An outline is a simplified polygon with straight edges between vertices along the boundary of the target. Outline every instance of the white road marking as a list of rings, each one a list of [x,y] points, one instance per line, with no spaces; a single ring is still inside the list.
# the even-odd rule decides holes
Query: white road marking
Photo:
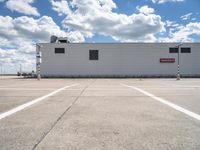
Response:
[[[18,91],[22,91],[20,90],[25,91],[42,91],[40,90],[44,91],[55,90],[58,88],[1,88],[0,86],[0,91],[7,90]]]
[[[66,89],[77,85],[78,84],[71,84],[73,85],[66,86],[62,88],[56,90],[44,96],[43,96],[31,101],[16,107],[6,112],[0,114],[0,120],[9,116],[22,110],[28,107],[41,101],[53,95]]]
[[[200,115],[190,111],[184,108],[179,106],[164,99],[156,96],[146,91],[141,89],[134,86],[130,86],[125,84],[120,84],[123,86],[131,88],[140,92],[143,93],[143,94],[148,96],[155,100],[160,102],[166,105],[167,105],[172,108],[185,114],[191,117],[200,121]]]

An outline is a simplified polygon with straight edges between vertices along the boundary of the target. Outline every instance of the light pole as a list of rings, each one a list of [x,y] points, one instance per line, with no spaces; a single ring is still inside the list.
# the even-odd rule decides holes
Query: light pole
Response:
[[[1,68],[1,76],[3,76],[3,66],[4,65],[0,64]]]
[[[41,78],[40,70],[41,72],[40,68],[41,70],[41,56],[42,58],[41,53],[40,47],[41,49],[42,45],[38,44],[36,44],[36,65],[37,79],[40,80]]]
[[[22,65],[20,63],[20,78],[22,75]]]
[[[184,44],[182,43],[176,46],[178,48],[178,52],[177,55],[178,53],[178,57],[177,60],[178,58],[177,63],[177,80],[180,80],[180,46]]]

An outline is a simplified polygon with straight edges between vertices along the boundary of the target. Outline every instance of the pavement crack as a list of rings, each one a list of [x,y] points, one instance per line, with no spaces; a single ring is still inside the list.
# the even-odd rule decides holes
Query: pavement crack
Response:
[[[32,149],[33,150],[35,150],[37,147],[45,138],[53,129],[56,125],[62,118],[72,107],[78,100],[88,87],[96,81],[97,80],[94,80],[91,82],[86,86],[84,88],[80,93],[70,105],[71,106],[68,106],[64,112],[60,115],[49,129],[49,130],[45,132],[42,136],[37,142],[38,143],[35,143]]]

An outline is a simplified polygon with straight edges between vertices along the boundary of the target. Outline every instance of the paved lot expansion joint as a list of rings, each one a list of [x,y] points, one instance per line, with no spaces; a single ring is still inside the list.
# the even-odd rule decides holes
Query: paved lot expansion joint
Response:
[[[6,112],[0,114],[0,120],[9,116],[22,110],[26,108],[31,106],[32,105],[37,103],[49,97],[54,95],[55,94],[64,90],[67,88],[71,87],[76,86],[76,84],[72,84],[74,85],[66,86],[64,87],[56,90],[44,96],[40,97],[36,99],[21,105]]]
[[[104,79],[43,79],[39,82],[34,79],[14,79],[2,80],[0,87],[0,114],[32,101],[68,85],[73,85],[75,82],[77,86],[64,89],[54,95],[49,96],[49,97],[1,120],[0,121],[0,150],[7,150],[13,149],[20,150],[55,150],[60,149],[79,150],[99,150],[103,149],[116,150],[133,150],[131,149],[160,150],[166,149],[175,150],[197,150],[200,146],[200,121],[193,118],[185,113],[187,108],[188,114],[193,111],[196,115],[200,114],[200,88],[200,79],[183,79],[179,81],[172,79],[112,79],[108,78]],[[184,112],[180,112],[181,108]]]
[[[84,92],[93,82],[92,82],[85,87],[84,88],[80,93],[75,99],[66,109],[56,120],[47,132],[43,134],[43,135],[33,147],[32,150],[35,150],[37,147],[45,138],[53,129],[56,125],[62,118],[72,107],[78,100]]]

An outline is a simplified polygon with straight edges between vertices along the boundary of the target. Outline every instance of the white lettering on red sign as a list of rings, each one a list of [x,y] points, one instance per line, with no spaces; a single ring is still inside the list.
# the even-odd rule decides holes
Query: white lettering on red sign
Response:
[[[160,58],[160,62],[163,63],[174,63],[175,62],[175,58]]]

